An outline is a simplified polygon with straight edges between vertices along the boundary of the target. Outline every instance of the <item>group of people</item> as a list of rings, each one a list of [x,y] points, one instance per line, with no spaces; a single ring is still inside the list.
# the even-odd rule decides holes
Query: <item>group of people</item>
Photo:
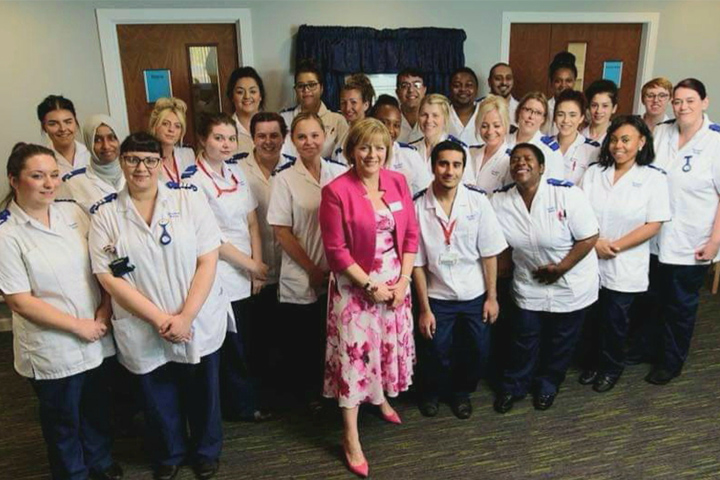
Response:
[[[536,410],[552,407],[584,328],[592,330],[579,381],[602,393],[614,388],[628,362],[652,363],[646,381],[662,386],[680,374],[689,350],[702,282],[720,247],[720,127],[707,119],[708,96],[701,81],[654,79],[642,88],[644,116],[616,116],[617,86],[603,79],[592,83],[584,93],[573,90],[577,73],[572,55],[562,51],[548,69],[555,96],[532,92],[515,101],[511,66],[500,62],[489,71],[490,95],[477,101],[478,76],[465,66],[452,74],[449,95],[427,94],[422,72],[408,68],[397,75],[397,98],[376,95],[364,74],[350,76],[339,94],[342,114],[329,111],[322,102],[322,74],[312,62],[300,62],[294,78],[298,105],[279,113],[263,111],[266,94],[262,79],[251,66],[234,70],[225,90],[235,113],[207,115],[197,128],[197,152],[181,144],[186,132],[186,104],[176,97],[157,100],[145,131],[125,136],[110,116],[93,114],[83,125],[81,142],[73,102],[51,94],[38,107],[38,117],[50,145],[16,144],[6,164],[11,191],[0,214],[0,290],[13,312],[15,368],[35,389],[53,478],[121,479],[123,471],[111,456],[110,396],[123,373],[141,395],[155,479],[173,479],[184,462],[192,465],[199,479],[213,478],[219,468],[223,419],[261,421],[269,418],[266,389],[277,375],[310,410],[323,408],[322,397],[336,399],[342,411],[344,456],[349,470],[364,478],[370,472],[358,431],[359,405],[371,402],[389,424],[403,421],[387,400],[410,388],[417,361],[419,406],[422,415],[435,416],[444,400],[460,420],[472,416],[470,397],[482,377],[497,372],[495,411],[505,413],[530,393]],[[632,305],[655,305],[657,314],[634,318],[640,331],[628,358],[625,353]],[[671,100],[674,120],[664,118]]]

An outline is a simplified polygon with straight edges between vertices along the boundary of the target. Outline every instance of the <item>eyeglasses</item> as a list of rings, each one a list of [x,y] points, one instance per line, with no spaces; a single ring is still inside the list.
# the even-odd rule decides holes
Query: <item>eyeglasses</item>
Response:
[[[645,93],[644,98],[648,100],[653,101],[657,99],[660,100],[666,100],[671,96],[667,93],[660,93],[658,94],[646,94]]]
[[[531,108],[527,107],[523,107],[522,106],[521,111],[527,113],[531,117],[536,116],[541,117],[545,115],[546,114],[542,111],[538,110],[534,110]]]
[[[401,82],[397,87],[401,90],[408,90],[412,87],[418,90],[422,88],[423,86],[423,82],[421,81],[415,81],[413,82]]]
[[[307,90],[308,91],[313,91],[317,89],[320,84],[319,82],[309,82],[307,83],[301,83],[295,84],[294,88],[298,91],[302,92],[303,91]]]
[[[141,162],[149,169],[153,169],[157,167],[160,163],[161,159],[157,157],[147,157],[127,156],[123,156],[122,159],[128,165],[133,167],[137,167]]]

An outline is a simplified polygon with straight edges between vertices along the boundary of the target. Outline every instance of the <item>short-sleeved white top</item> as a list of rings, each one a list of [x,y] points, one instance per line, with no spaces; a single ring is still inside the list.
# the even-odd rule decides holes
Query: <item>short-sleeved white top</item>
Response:
[[[252,151],[246,156],[238,158],[238,163],[244,171],[249,186],[258,204],[256,212],[261,234],[263,262],[268,266],[267,285],[278,284],[282,255],[282,250],[274,235],[272,227],[267,220],[267,214],[271,193],[271,183],[274,177],[266,178],[259,166]],[[276,172],[295,158],[281,155],[275,168]]]
[[[580,131],[580,135],[591,141],[597,142],[599,147],[600,146],[601,146],[604,140],[607,135],[607,131],[597,139],[593,139],[591,136],[590,131],[590,126],[586,126]]]
[[[418,140],[410,144],[410,146],[415,148],[423,161],[426,170],[431,176],[433,175],[432,171],[431,156],[432,151],[427,148],[424,138],[423,137]],[[456,137],[446,133],[441,136],[438,142],[438,144],[443,141],[448,140],[455,142],[462,146],[465,151],[466,163],[472,159],[471,154],[467,145]],[[474,184],[475,180],[473,172],[469,169],[465,168],[462,179],[463,183]]]
[[[581,187],[588,197],[600,225],[600,237],[615,241],[647,223],[656,222],[667,222],[671,218],[667,180],[665,172],[652,166],[635,165],[614,184],[615,166],[611,166],[606,169],[597,163],[588,168],[582,181]],[[633,293],[646,291],[648,287],[649,261],[650,246],[648,241],[620,253],[615,258],[606,260],[598,259],[601,287],[621,292]]]
[[[75,139],[75,153],[72,165],[66,160],[64,156],[57,151],[50,141],[48,147],[54,152],[60,174],[62,176],[76,169],[79,169],[87,166],[91,161],[91,153],[85,145]]]
[[[469,146],[473,146],[482,143],[482,140],[476,134],[476,120],[478,113],[479,104],[481,99],[476,99],[474,111],[467,124],[463,124],[453,107],[450,108],[450,120],[448,128],[449,134],[459,139]]]
[[[161,164],[158,168],[160,168],[160,179],[161,183],[171,182],[175,183],[179,183],[181,179],[181,176],[185,169],[195,163],[195,154],[192,148],[178,146],[173,149],[174,162],[177,174]]]
[[[111,193],[117,193],[118,189],[98,176],[92,167],[92,162],[86,167],[74,170],[61,178],[63,182],[61,192],[57,195],[61,198],[73,199],[88,213],[91,206],[95,203]],[[120,190],[125,184],[125,179],[121,176],[120,185]]]
[[[93,319],[100,302],[99,286],[91,271],[88,244],[89,218],[75,202],[56,202],[50,205],[50,228],[26,214],[13,200],[7,210],[0,212],[0,290],[6,295],[28,293],[54,307],[77,318]],[[71,333],[39,325],[13,312],[14,369],[22,376],[40,380],[64,378],[92,369],[100,365],[105,357],[112,356],[115,352],[111,334],[89,344]]]
[[[507,246],[495,214],[485,194],[475,187],[459,185],[449,218],[437,201],[432,186],[417,196],[414,202],[421,235],[415,266],[426,266],[428,274],[428,296],[433,299],[463,301],[475,299],[486,292],[486,288],[481,258],[499,255]],[[444,229],[451,229],[450,246],[446,244]],[[455,261],[447,261],[440,258],[450,251]]]
[[[513,293],[516,304],[526,310],[552,312],[573,312],[588,306],[597,300],[599,284],[597,256],[594,250],[552,285],[540,284],[532,275],[535,270],[542,266],[559,263],[572,248],[576,240],[586,239],[598,234],[598,223],[587,198],[581,190],[569,182],[550,179],[541,181],[529,212],[515,184],[493,194],[491,202],[502,227],[506,241],[513,248],[512,259],[514,264]]]
[[[252,137],[250,133],[243,125],[239,120],[235,112],[232,117],[235,123],[238,132],[237,139],[237,153],[247,153],[251,152],[254,148],[254,143]]]
[[[564,178],[564,165],[563,156],[560,150],[559,144],[550,136],[543,136],[539,130],[528,143],[535,145],[543,152],[545,159],[545,170],[544,177],[548,179],[556,179],[560,180]],[[508,134],[507,143],[510,150],[514,148],[517,143],[517,132]]]
[[[110,195],[93,206],[89,245],[94,274],[112,273],[109,265],[116,258],[127,257],[135,269],[121,277],[168,315],[180,312],[183,307],[197,268],[197,258],[218,248],[221,240],[221,233],[204,195],[192,184],[160,184],[152,220],[149,226],[137,211],[126,187],[117,194]],[[164,340],[152,325],[133,315],[113,299],[114,322],[113,327],[120,363],[134,374],[147,373],[169,362],[196,364],[205,356],[216,351],[222,345],[231,317],[229,300],[217,276],[207,299],[192,323],[193,338],[190,342],[176,344]]]
[[[718,207],[720,191],[720,126],[711,122],[706,116],[701,128],[695,135],[682,149],[678,149],[679,132],[676,122],[658,125],[653,133],[656,158],[654,164],[667,172],[672,216],[672,221],[664,224],[658,237],[659,251],[659,258],[662,263],[678,265],[702,265],[710,262],[694,260],[694,252],[709,241]],[[720,253],[714,260],[720,260]]]
[[[412,127],[401,110],[401,130],[399,135],[397,139],[398,142],[410,144],[424,137],[419,127],[419,121]]]
[[[600,151],[600,143],[585,137],[579,133],[574,141],[563,155],[564,172],[563,179],[573,182],[575,184],[579,183],[589,166],[591,164],[597,161]],[[552,137],[553,141],[558,142],[557,137]]]
[[[466,167],[471,171],[474,177],[473,183],[478,187],[490,194],[503,186],[512,182],[510,175],[509,167],[510,149],[505,141],[496,151],[483,165],[483,160],[485,153],[486,145],[475,147],[470,147],[471,158]]]
[[[236,159],[231,159],[222,164],[222,176],[213,170],[201,154],[197,159],[196,165],[188,167],[182,175],[182,181],[196,185],[203,192],[214,215],[223,237],[223,242],[228,242],[247,255],[252,256],[252,247],[247,218],[250,213],[256,209],[257,203],[242,169],[238,166]],[[251,275],[246,270],[239,268],[224,260],[220,259],[218,263],[218,273],[230,301],[236,301],[249,297],[251,293]]]
[[[269,225],[290,227],[300,245],[314,264],[323,269],[328,269],[321,236],[318,214],[321,198],[321,188],[338,176],[347,171],[347,167],[335,161],[323,159],[321,163],[321,177],[319,182],[309,173],[301,160],[289,163],[279,170],[274,176],[270,201],[267,216]],[[325,293],[325,288],[316,290],[309,285],[309,277],[305,270],[283,250],[279,283],[279,300],[284,303],[305,304],[314,303],[320,295]]]
[[[349,128],[345,119],[341,114],[328,110],[324,103],[321,103],[318,114],[322,121],[325,128],[325,141],[321,152],[321,156],[328,158],[332,157],[334,151],[339,142],[344,138]],[[288,134],[286,137],[282,152],[284,154],[297,157],[298,153],[292,142],[290,131],[293,120],[301,111],[300,105],[280,111],[280,114],[284,119],[288,128]]]

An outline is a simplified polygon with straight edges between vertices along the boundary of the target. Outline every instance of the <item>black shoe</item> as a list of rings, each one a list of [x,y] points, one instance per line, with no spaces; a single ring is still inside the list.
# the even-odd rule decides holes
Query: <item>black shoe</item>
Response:
[[[89,475],[92,480],[119,480],[123,478],[124,473],[122,469],[119,464],[113,463],[106,469],[101,471],[91,470]]]
[[[618,379],[619,378],[606,374],[599,374],[596,379],[593,385],[593,390],[599,393],[603,393],[608,391],[612,389],[615,385]]]
[[[627,366],[631,366],[638,365],[643,363],[647,363],[645,356],[638,352],[631,352],[633,351],[627,353],[624,363]]]
[[[200,462],[195,465],[194,469],[196,476],[199,480],[207,480],[214,477],[217,473],[219,468],[219,463],[216,459],[216,461],[212,461]]]
[[[438,400],[425,400],[420,403],[419,408],[422,415],[426,417],[434,417],[438,414],[439,410]]]
[[[459,419],[467,419],[471,417],[472,413],[472,406],[470,401],[467,397],[462,399],[457,399],[453,400],[451,404],[451,408],[455,416]]]
[[[521,400],[525,398],[524,396],[515,396],[510,393],[506,392],[501,392],[496,398],[494,402],[493,407],[495,411],[502,414],[506,413],[512,409],[515,401]]]
[[[665,385],[671,381],[675,377],[679,376],[679,372],[670,372],[670,371],[660,367],[654,367],[650,372],[645,378],[646,382],[657,385]]]
[[[171,480],[175,478],[179,470],[179,466],[175,465],[161,465],[154,468],[153,478],[156,480]]]
[[[589,385],[594,383],[598,376],[598,371],[594,370],[583,370],[577,381],[582,385]]]
[[[557,394],[543,394],[535,396],[533,404],[535,409],[538,410],[544,411],[550,408],[553,404]]]

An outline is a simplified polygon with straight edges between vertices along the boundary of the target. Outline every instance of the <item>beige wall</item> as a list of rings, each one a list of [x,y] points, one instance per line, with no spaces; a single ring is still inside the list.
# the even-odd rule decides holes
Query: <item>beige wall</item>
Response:
[[[674,81],[694,75],[705,82],[711,95],[720,91],[720,68],[714,57],[720,50],[720,2],[686,1],[516,1],[358,1],[225,1],[203,0],[204,7],[246,7],[251,9],[252,18],[255,66],[264,78],[268,92],[267,108],[279,108],[290,102],[291,68],[293,37],[300,24],[359,26],[386,28],[428,26],[463,28],[468,36],[465,46],[466,63],[484,77],[488,68],[499,59],[502,12],[510,11],[660,12],[660,24],[654,74],[667,76]],[[43,141],[34,108],[48,93],[61,93],[74,101],[81,121],[90,114],[108,111],[95,15],[95,8],[195,8],[199,2],[151,0],[141,1],[59,1],[0,2],[0,44],[6,46],[0,55],[3,127],[0,131],[0,193],[6,193],[5,163],[11,147],[17,141]],[[720,107],[711,102],[710,115],[714,118],[720,117]]]

